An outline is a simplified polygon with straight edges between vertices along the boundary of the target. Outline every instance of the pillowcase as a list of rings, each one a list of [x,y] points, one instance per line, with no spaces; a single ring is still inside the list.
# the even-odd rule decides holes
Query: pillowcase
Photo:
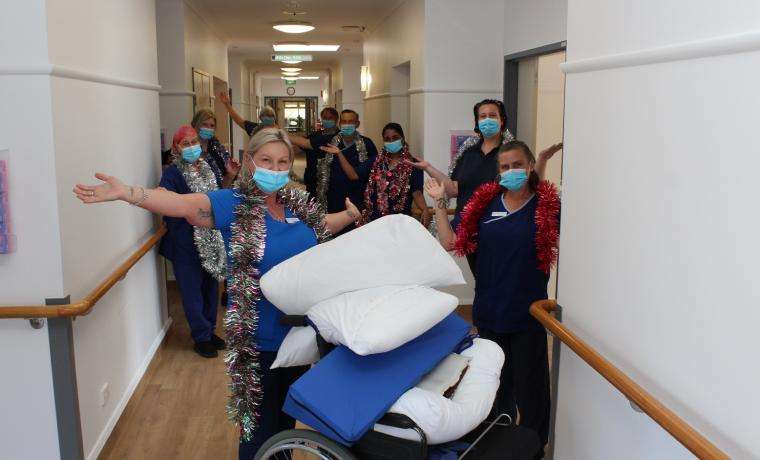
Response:
[[[319,360],[319,355],[316,338],[316,333],[313,328],[309,326],[303,327],[295,327],[290,330],[284,339],[279,349],[275,360],[270,368],[290,367],[311,365]]]
[[[307,313],[309,318],[325,340],[331,343],[345,345],[358,355],[368,355],[390,351],[418,337],[437,324],[454,311],[458,304],[458,298],[425,286],[382,286],[342,294],[317,304]]]
[[[465,284],[463,274],[452,257],[445,251],[437,240],[417,221],[409,216],[398,214],[383,217],[330,241],[311,248],[275,266],[261,278],[262,293],[280,310],[289,315],[303,315],[318,303],[348,292],[389,285],[418,285],[432,287],[440,287]]]

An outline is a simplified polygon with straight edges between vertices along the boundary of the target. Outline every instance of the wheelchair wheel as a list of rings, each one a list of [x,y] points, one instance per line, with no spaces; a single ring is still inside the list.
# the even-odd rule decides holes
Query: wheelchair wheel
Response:
[[[255,456],[255,460],[358,460],[355,456],[344,446],[314,431],[299,429],[294,429],[281,432],[271,437],[264,443]]]

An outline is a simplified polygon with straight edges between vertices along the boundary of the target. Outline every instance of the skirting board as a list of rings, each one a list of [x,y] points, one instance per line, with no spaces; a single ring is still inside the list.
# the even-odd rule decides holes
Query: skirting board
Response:
[[[133,378],[130,382],[123,397],[119,402],[114,412],[98,438],[92,449],[87,456],[87,460],[96,460],[100,454],[122,414],[153,359],[172,323],[173,319],[169,317],[149,349],[147,354]]]

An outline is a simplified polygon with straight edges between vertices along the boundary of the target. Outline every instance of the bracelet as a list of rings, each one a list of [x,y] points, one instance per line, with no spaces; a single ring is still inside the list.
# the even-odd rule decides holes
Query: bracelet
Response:
[[[440,209],[447,209],[448,207],[448,199],[444,197],[443,197],[436,200],[437,207]]]
[[[140,188],[142,192],[142,196],[138,201],[131,203],[129,203],[133,206],[138,206],[144,202],[148,197],[148,194],[144,187],[140,187]]]

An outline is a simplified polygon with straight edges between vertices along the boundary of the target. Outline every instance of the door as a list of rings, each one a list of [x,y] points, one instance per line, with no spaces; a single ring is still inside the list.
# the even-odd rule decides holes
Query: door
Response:
[[[230,118],[226,109],[221,103],[217,103],[214,96],[212,96],[213,109],[216,119],[216,130],[215,134],[221,143],[229,152],[233,152],[232,148],[230,130]],[[221,92],[229,93],[228,83],[216,77],[213,77],[213,95],[217,95]]]

